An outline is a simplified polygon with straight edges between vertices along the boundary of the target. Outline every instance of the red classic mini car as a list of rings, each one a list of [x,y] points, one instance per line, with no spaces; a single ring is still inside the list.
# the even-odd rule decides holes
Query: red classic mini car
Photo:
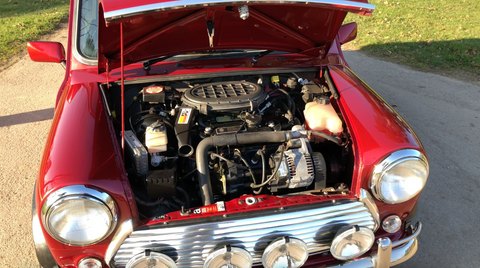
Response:
[[[54,117],[34,191],[33,208],[33,231],[38,260],[42,267],[118,268],[227,267],[390,267],[406,261],[416,253],[421,224],[411,224],[417,201],[428,177],[429,166],[422,144],[406,123],[389,105],[350,70],[343,57],[341,45],[356,38],[356,24],[341,25],[348,12],[369,16],[375,8],[365,0],[255,0],[251,1],[197,0],[136,0],[72,0],[69,20],[69,38],[66,54],[61,44],[53,42],[30,42],[27,49],[33,61],[61,62],[66,69],[65,79],[58,93]]]

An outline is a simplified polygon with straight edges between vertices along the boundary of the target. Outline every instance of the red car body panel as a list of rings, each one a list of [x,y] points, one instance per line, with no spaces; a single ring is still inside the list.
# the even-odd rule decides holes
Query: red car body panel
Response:
[[[90,185],[107,191],[115,200],[119,210],[118,221],[122,222],[128,219],[137,219],[138,215],[133,197],[123,165],[120,152],[107,117],[105,113],[105,109],[96,82],[85,82],[68,86],[63,92],[56,109],[39,174],[40,179],[37,184],[37,211],[41,212],[41,205],[46,197],[55,190],[71,185]],[[64,265],[76,265],[81,258],[81,252],[102,256],[105,252],[110,240],[108,238],[97,244],[87,247],[67,246],[57,241],[44,232],[53,255],[58,263]]]
[[[115,200],[120,212],[118,222],[134,219],[134,227],[157,224],[159,220],[138,221],[138,213],[122,160],[121,149],[114,134],[113,125],[108,118],[97,83],[120,81],[119,58],[119,24],[110,24],[106,33],[100,36],[100,50],[105,57],[100,59],[98,67],[85,65],[72,56],[72,37],[68,40],[66,77],[58,93],[54,117],[41,164],[36,191],[36,204],[39,218],[43,202],[51,193],[63,187],[76,184],[96,186],[108,192]],[[290,39],[281,47],[274,45],[280,41],[276,39],[269,44],[263,42],[243,48],[261,48],[282,49],[292,52],[305,51],[319,44],[328,44],[329,53],[320,58],[318,53],[291,54],[262,57],[255,65],[247,58],[230,59],[226,62],[222,60],[183,61],[180,66],[173,62],[163,62],[152,65],[150,70],[144,70],[140,63],[125,65],[125,81],[142,78],[205,73],[281,67],[313,67],[328,66],[332,78],[341,96],[337,103],[350,133],[354,149],[355,161],[351,193],[340,198],[358,198],[361,188],[369,189],[368,180],[374,165],[392,151],[409,148],[425,152],[417,137],[397,113],[347,67],[335,34],[346,13],[337,11],[338,20],[326,39],[316,39],[312,47]],[[80,247],[65,245],[54,239],[44,230],[45,239],[56,262],[63,267],[75,267],[82,258],[89,256],[102,260],[115,231],[108,237],[95,245]],[[132,48],[125,60],[127,64],[151,57],[142,51],[155,49],[150,41],[160,42],[165,39],[182,37],[172,29],[168,31],[168,37],[160,36],[140,42],[135,41],[163,26],[152,23],[140,31],[131,31],[138,25],[145,26],[144,22],[137,24],[139,19],[134,18],[124,25],[128,30],[125,36],[125,48]],[[380,213],[380,219],[391,214],[397,214],[404,220],[408,217],[420,195],[402,204],[391,205],[375,200]],[[304,267],[314,267],[337,262],[332,256],[313,255],[309,259]],[[129,1],[102,1],[105,12],[129,8]],[[200,40],[195,49],[205,50],[209,48],[205,28],[205,20],[203,16],[202,29],[198,28],[198,36],[192,36]],[[278,198],[271,196],[269,208],[279,207],[292,200],[299,204],[322,201],[322,198],[287,200],[277,203]],[[164,46],[157,56],[186,52],[192,50],[163,42]],[[376,238],[387,236],[394,242],[404,235],[402,230],[394,234],[387,234],[380,229],[376,234]],[[173,13],[171,21],[199,11],[188,10]],[[227,212],[221,214],[237,213],[235,201],[227,205]],[[230,48],[231,38],[223,43],[216,39],[216,44],[222,48]],[[107,73],[98,73],[104,69],[107,57],[113,68]],[[268,6],[257,6],[257,10],[268,14]],[[245,31],[254,31],[253,36],[260,35],[253,26]],[[73,8],[68,23],[73,26]],[[171,220],[181,220],[174,211]],[[144,4],[155,3],[155,0],[142,0]],[[106,25],[101,22],[101,31],[105,31]],[[196,30],[196,23],[188,31]],[[71,26],[68,35],[72,36]],[[147,22],[153,18],[146,17]]]
[[[390,152],[402,149],[415,149],[425,153],[423,148],[418,138],[404,120],[377,94],[353,73],[349,68],[345,67],[331,66],[330,73],[336,85],[341,97],[338,103],[341,111],[345,118],[346,123],[352,136],[352,142],[355,146],[356,161],[354,174],[356,173],[358,179],[352,182],[352,188],[357,194],[361,188],[369,189],[369,179],[375,165]],[[418,196],[404,203],[394,205],[381,202],[376,199],[376,204],[379,209],[381,219],[391,214],[398,214],[404,221],[417,202]]]
[[[132,6],[131,2],[124,0],[101,0],[102,3],[104,7],[104,11],[106,12],[110,12],[112,13],[131,8]],[[154,7],[160,9],[161,5],[167,3],[172,4],[170,3],[181,2],[177,0],[168,0],[164,1],[152,0],[139,0],[141,1],[136,1],[135,6],[140,6],[159,5],[159,7]],[[348,0],[352,2],[364,3],[368,4],[368,0]],[[337,9],[341,9],[345,7],[344,6],[338,5]],[[205,3],[209,3],[207,0]],[[254,2],[256,1],[251,1]],[[154,8],[153,6],[152,9]]]
[[[325,57],[347,13],[345,9],[331,5],[324,5],[312,6],[301,4],[295,5],[249,4],[249,18],[243,21],[233,9],[221,3],[208,7],[198,7],[175,9],[124,18],[120,21],[123,25],[123,35],[125,63],[128,64],[167,55],[172,55],[198,51],[229,49],[262,49],[303,54],[318,57]],[[120,11],[131,6],[123,1],[103,0],[99,9],[99,72],[105,72],[107,61],[111,69],[120,67],[120,27],[117,21],[108,25],[104,23],[106,14]],[[206,26],[207,21],[216,22],[212,43],[210,44]],[[137,9],[149,5],[152,1],[136,3]],[[173,3],[182,1],[167,1],[157,3]]]
[[[108,191],[116,201],[121,211],[119,222],[131,218],[136,219],[136,207],[121,160],[119,147],[114,136],[101,100],[97,84],[92,82],[102,76],[84,70],[72,71],[72,76],[85,79],[65,89],[56,111],[41,167],[37,204],[42,204],[42,200],[50,193],[65,186],[76,184],[92,185]],[[346,122],[352,136],[357,162],[355,168],[352,188],[353,192],[349,197],[345,196],[340,198],[357,198],[360,188],[368,189],[368,181],[373,166],[391,151],[407,148],[423,150],[416,136],[399,116],[369,88],[350,71],[337,65],[332,65],[331,74],[341,96],[338,103],[342,113],[348,118]],[[45,232],[53,255],[58,263],[64,265],[74,265],[85,256],[96,256],[102,259],[110,241],[110,237],[95,245],[84,247],[66,246],[53,239]],[[376,201],[381,218],[391,214],[398,214],[405,220],[414,206],[418,197],[401,204],[391,205]],[[377,237],[388,236],[394,241],[400,238],[403,232],[388,234],[378,231]],[[323,258],[313,257],[306,264],[329,262]],[[200,72],[227,71],[230,68],[206,68]],[[295,200],[296,204],[319,202],[321,198],[309,200]],[[235,202],[231,202],[231,205],[227,204],[227,214],[239,212],[234,210]],[[144,70],[138,64],[136,69],[128,69],[133,73],[140,73]],[[284,200],[281,204],[272,204],[269,208],[281,207],[288,201]],[[178,212],[171,212],[172,220],[179,220]],[[115,69],[111,74],[112,81],[119,77]],[[157,221],[137,223],[141,225],[149,225],[161,222]],[[242,68],[231,68],[236,71]]]
[[[43,62],[50,62],[59,63],[65,60],[65,52],[63,47],[60,43],[56,42],[27,42],[27,49],[31,59],[34,61]]]

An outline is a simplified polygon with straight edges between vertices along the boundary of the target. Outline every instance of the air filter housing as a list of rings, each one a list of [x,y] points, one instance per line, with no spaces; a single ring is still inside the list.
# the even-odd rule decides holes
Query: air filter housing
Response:
[[[243,81],[236,81],[232,82],[218,82],[199,85],[185,92],[182,100],[186,106],[194,107],[200,111],[200,113],[205,114],[209,111],[244,110],[246,109],[250,111],[256,110],[260,104],[264,101],[266,94],[263,88],[259,85],[254,83]]]

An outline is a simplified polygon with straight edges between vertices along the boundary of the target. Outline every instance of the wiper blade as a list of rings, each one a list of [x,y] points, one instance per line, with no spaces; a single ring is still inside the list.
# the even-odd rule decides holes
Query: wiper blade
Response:
[[[188,54],[183,54],[186,55],[192,56],[199,55],[204,55],[233,53],[247,52],[244,50],[215,50],[213,51],[205,51],[192,53]],[[154,64],[175,56],[180,56],[178,55],[167,55],[169,56],[165,56],[150,60],[147,61],[143,63],[143,69],[146,70],[150,70],[150,66]]]
[[[143,64],[143,69],[146,70],[150,70],[150,66],[154,64],[165,60],[173,57],[184,56],[212,56],[225,54],[232,53],[252,53],[256,51],[252,51],[237,49],[233,49],[235,50],[220,50],[204,51],[196,52],[188,54],[173,55],[169,55],[161,57],[146,61]],[[259,58],[271,53],[275,51],[261,51],[253,57],[252,62],[257,62]]]
[[[217,50],[203,51],[192,53],[190,54],[193,55],[200,55],[217,54],[236,53],[244,53],[248,52],[247,50],[235,49],[231,50]]]
[[[273,51],[266,50],[266,51],[259,52],[259,53],[255,55],[252,59],[252,63],[257,63],[259,58],[260,58],[269,54],[273,52]]]
[[[168,55],[170,56],[165,56],[150,60],[147,61],[143,63],[143,69],[146,70],[150,70],[150,66],[154,64],[165,60],[172,57],[172,55]]]

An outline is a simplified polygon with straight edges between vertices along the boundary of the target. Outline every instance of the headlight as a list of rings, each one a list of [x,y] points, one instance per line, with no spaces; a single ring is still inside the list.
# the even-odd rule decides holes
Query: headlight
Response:
[[[379,163],[375,167],[370,178],[370,187],[374,196],[381,201],[390,204],[395,204],[404,202],[409,200],[418,194],[423,188],[427,180],[429,169],[428,162],[425,156],[419,151],[411,149],[406,149],[394,152]]]
[[[116,207],[113,199],[107,193],[81,185],[75,185],[62,188],[51,194],[44,203],[42,209],[42,219],[43,225],[48,233],[57,240],[65,244],[77,246],[84,246],[96,243],[107,237],[114,230],[117,220]]]

